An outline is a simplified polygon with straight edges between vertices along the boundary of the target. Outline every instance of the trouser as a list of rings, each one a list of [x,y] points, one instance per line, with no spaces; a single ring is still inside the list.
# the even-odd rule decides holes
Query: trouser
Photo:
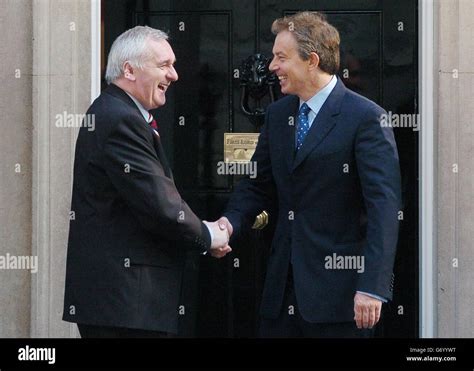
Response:
[[[261,318],[260,323],[259,336],[263,338],[368,338],[373,337],[375,328],[369,329],[358,329],[354,321],[335,323],[313,323],[305,321],[301,315],[298,308],[294,287],[292,270],[290,265],[287,282],[284,295],[283,304],[279,316],[275,319],[269,319]]]
[[[164,332],[158,331],[152,331],[140,329],[136,329],[117,327],[101,326],[81,324],[77,323],[79,331],[82,338],[159,338],[174,337],[175,335]]]

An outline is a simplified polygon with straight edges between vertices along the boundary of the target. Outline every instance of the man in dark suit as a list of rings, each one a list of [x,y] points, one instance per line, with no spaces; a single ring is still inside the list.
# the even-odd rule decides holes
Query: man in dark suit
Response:
[[[220,226],[235,234],[251,223],[257,214],[273,205],[278,205],[277,221],[268,264],[261,305],[260,336],[265,337],[366,337],[372,335],[375,324],[379,321],[382,303],[392,298],[391,282],[398,232],[398,213],[400,205],[400,177],[397,148],[391,128],[381,126],[380,120],[385,111],[373,102],[347,89],[335,75],[339,68],[339,33],[319,13],[303,12],[274,21],[272,31],[276,36],[270,68],[278,76],[284,97],[268,107],[265,120],[252,161],[257,163],[257,177],[243,179],[237,186],[221,219]]]
[[[91,131],[84,127],[80,129],[76,147],[71,217],[68,246],[65,295],[63,320],[77,323],[82,337],[159,337],[177,333],[180,310],[180,296],[186,249],[194,249],[196,254],[208,252],[215,257],[222,257],[230,251],[227,232],[220,230],[217,224],[201,222],[180,196],[173,181],[172,173],[163,150],[158,126],[149,111],[165,104],[165,94],[170,84],[179,78],[174,68],[175,56],[164,32],[147,27],[137,26],[119,36],[113,44],[108,59],[106,78],[109,85],[88,109],[87,116],[95,118],[95,130]]]

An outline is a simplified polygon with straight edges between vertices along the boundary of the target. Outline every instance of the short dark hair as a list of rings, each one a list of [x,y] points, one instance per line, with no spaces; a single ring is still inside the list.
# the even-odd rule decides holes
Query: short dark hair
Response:
[[[277,19],[273,22],[271,30],[275,36],[280,32],[286,30],[292,32],[298,45],[298,50],[300,57],[304,60],[309,59],[310,53],[314,52],[320,57],[319,68],[329,74],[337,74],[340,64],[340,50],[339,52],[340,38],[339,33],[336,28],[327,22],[326,18],[322,13],[305,11],[292,15]]]

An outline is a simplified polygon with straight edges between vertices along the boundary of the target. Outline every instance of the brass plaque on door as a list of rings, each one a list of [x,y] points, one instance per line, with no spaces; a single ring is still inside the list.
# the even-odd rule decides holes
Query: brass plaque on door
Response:
[[[258,140],[259,133],[224,133],[224,159],[226,163],[233,162],[249,162],[252,156],[255,151]]]

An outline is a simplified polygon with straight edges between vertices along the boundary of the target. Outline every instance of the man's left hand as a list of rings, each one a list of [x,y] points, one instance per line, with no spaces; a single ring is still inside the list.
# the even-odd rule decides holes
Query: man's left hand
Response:
[[[358,328],[368,328],[370,329],[377,324],[380,318],[382,303],[382,301],[361,293],[356,293],[354,297],[354,309],[355,315],[354,319]]]

